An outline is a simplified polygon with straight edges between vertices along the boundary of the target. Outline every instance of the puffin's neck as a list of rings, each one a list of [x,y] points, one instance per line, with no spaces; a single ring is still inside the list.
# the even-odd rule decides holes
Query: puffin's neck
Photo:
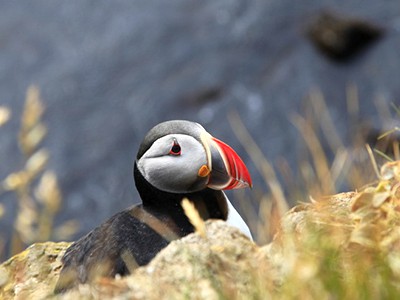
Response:
[[[228,215],[228,207],[225,195],[222,191],[207,189],[198,192],[190,193],[180,193],[180,194],[165,192],[158,189],[151,185],[143,176],[138,169],[135,161],[134,168],[134,176],[136,187],[139,193],[143,203],[143,206],[173,216],[182,217],[182,216],[186,217],[181,206],[181,202],[183,198],[187,198],[194,203],[197,209],[204,220],[211,219],[221,219],[226,220]]]

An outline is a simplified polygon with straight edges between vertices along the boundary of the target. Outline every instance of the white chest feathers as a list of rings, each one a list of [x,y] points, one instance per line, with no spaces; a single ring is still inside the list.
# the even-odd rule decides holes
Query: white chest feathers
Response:
[[[242,231],[245,235],[249,237],[249,239],[253,240],[252,235],[248,226],[240,215],[225,195],[226,200],[228,205],[228,217],[226,222],[231,226],[235,227]]]

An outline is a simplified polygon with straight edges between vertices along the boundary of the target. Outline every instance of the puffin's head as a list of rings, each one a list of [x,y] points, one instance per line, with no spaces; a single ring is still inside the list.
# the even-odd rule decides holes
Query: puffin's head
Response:
[[[139,149],[136,162],[139,171],[148,182],[159,190],[172,193],[192,193],[208,188],[219,190],[240,188],[252,186],[250,175],[245,165],[241,159],[231,147],[210,135],[201,125],[189,121],[175,120],[161,123],[152,128],[145,137]]]

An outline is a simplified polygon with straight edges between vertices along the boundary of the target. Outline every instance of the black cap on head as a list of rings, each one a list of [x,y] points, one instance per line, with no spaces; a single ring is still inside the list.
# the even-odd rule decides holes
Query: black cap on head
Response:
[[[140,159],[143,155],[151,146],[156,140],[166,135],[171,134],[184,134],[189,135],[196,139],[200,141],[200,133],[204,131],[204,128],[199,124],[194,122],[183,120],[173,120],[164,122],[163,122],[153,127],[146,135],[139,148],[137,155],[137,159]]]

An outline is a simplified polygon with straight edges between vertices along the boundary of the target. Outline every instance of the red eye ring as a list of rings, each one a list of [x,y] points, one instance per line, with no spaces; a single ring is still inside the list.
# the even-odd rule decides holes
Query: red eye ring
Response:
[[[179,144],[175,139],[173,145],[171,148],[169,154],[172,155],[177,156],[181,155],[181,148]]]

